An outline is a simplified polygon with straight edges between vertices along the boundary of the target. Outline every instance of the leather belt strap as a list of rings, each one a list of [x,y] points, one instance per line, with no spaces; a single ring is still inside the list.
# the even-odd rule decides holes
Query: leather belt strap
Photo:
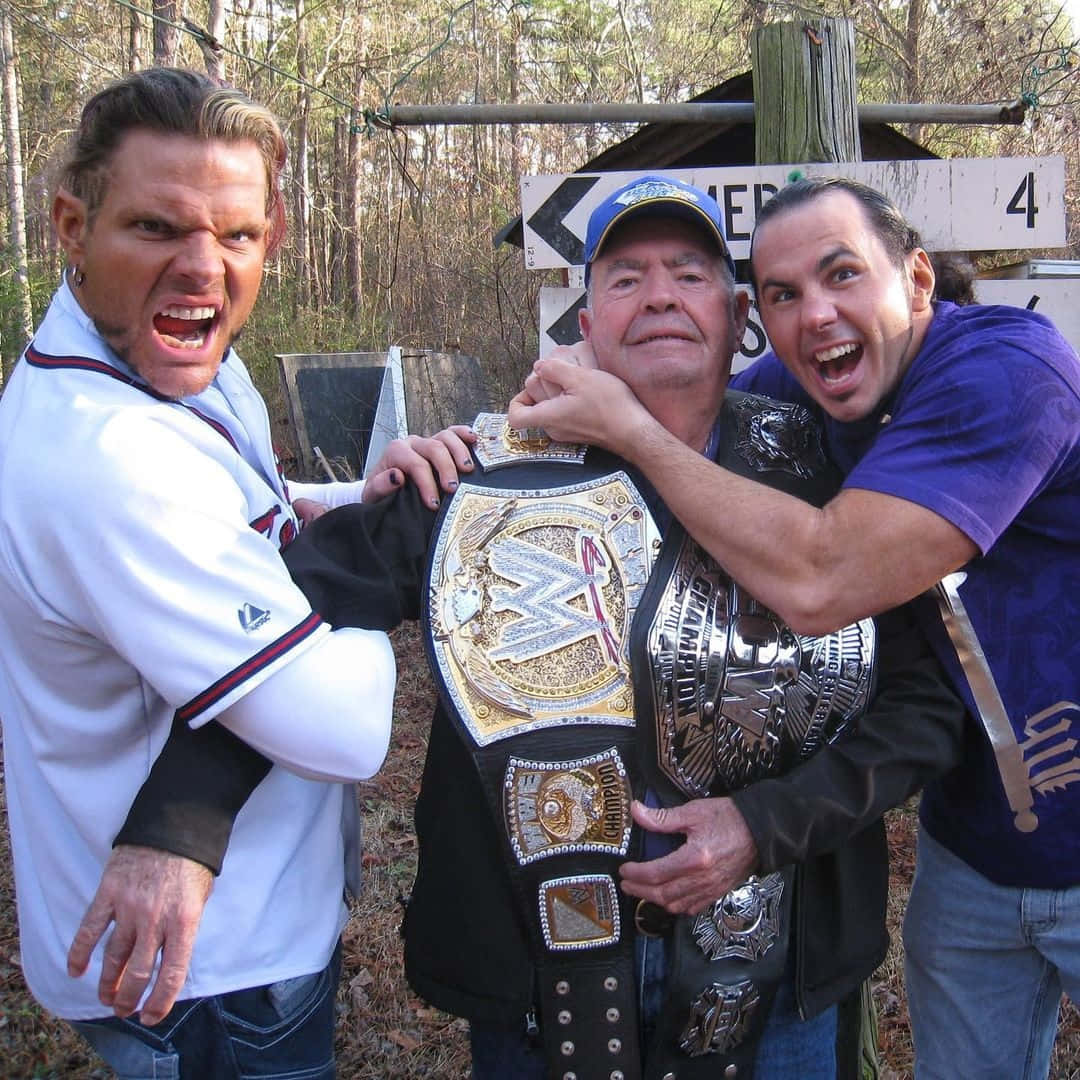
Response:
[[[538,965],[542,1030],[550,1077],[554,1080],[641,1080],[638,1014],[635,983],[633,937],[628,934],[614,949],[579,955],[569,963],[553,954],[542,955]]]
[[[507,839],[506,860],[520,916],[528,931],[537,972],[540,1024],[550,1077],[554,1080],[642,1080],[638,1006],[634,972],[633,901],[618,889],[618,867],[625,857],[636,857],[637,830],[626,837],[627,856],[597,851],[566,851],[522,863],[519,852],[528,841],[528,830],[509,808],[520,802],[531,808],[537,773],[554,782],[553,799],[576,780],[604,774],[610,763],[632,752],[632,730],[585,727],[516,737],[473,752],[489,804]],[[615,792],[606,792],[608,813],[614,815]],[[547,771],[536,768],[543,764],[558,766]]]
[[[764,882],[751,882],[714,904],[709,914],[676,919],[669,941],[667,994],[647,1060],[645,1080],[750,1080],[759,1039],[780,982],[786,971],[790,931],[794,867],[767,877]],[[706,934],[712,920],[721,928],[721,934]],[[757,899],[746,905],[747,891],[757,890]]]

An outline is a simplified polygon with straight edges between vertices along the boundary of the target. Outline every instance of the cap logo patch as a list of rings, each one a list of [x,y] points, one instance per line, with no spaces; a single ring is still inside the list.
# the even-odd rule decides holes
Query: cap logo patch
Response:
[[[697,205],[700,201],[697,196],[693,193],[662,181],[650,181],[635,185],[614,200],[618,204],[625,206],[631,206],[643,201],[657,199],[676,199]]]

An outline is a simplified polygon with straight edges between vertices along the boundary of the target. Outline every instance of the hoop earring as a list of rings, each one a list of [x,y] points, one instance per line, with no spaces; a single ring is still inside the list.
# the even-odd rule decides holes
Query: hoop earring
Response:
[[[74,267],[72,271],[72,280],[75,287],[81,287],[85,281],[85,272],[79,267]]]

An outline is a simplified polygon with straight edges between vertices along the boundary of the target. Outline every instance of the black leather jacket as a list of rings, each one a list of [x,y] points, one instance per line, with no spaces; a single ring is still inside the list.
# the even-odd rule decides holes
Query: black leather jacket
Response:
[[[905,608],[878,618],[880,668],[877,693],[855,733],[825,748],[781,779],[760,781],[732,795],[756,839],[762,873],[797,863],[794,944],[797,1000],[804,1016],[812,1016],[852,991],[880,965],[889,946],[885,918],[888,884],[888,856],[882,813],[904,801],[930,777],[950,768],[958,756],[964,712]],[[415,818],[419,849],[418,873],[404,922],[406,976],[415,991],[434,1006],[466,1018],[516,1025],[536,1006],[536,991],[527,935],[519,919],[497,831],[470,754],[440,706],[434,717]]]
[[[876,695],[854,733],[830,745],[780,779],[762,780],[732,795],[757,842],[761,873],[798,863],[794,916],[796,990],[802,1015],[810,1017],[858,986],[883,960],[888,944],[885,920],[889,859],[881,815],[956,762],[965,713],[905,608],[879,617],[879,671]],[[406,974],[414,989],[433,1005],[466,1018],[515,1023],[534,1008],[537,996],[526,932],[519,919],[501,849],[505,842],[495,826],[472,757],[440,705],[434,716],[416,817],[419,852],[418,874],[404,922]],[[382,505],[334,510],[306,528],[284,555],[296,580],[316,609],[333,624],[389,628],[404,618],[417,618],[427,539],[434,518],[409,489]],[[150,844],[220,866],[231,820],[268,766],[262,758],[213,722],[193,734],[184,726],[175,731],[138,798],[117,842]],[[215,771],[192,769],[191,764],[217,753],[232,764]]]

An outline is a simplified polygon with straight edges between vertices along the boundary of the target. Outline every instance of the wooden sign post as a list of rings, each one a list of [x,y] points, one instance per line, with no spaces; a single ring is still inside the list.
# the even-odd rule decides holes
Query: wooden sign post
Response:
[[[823,18],[811,21],[776,23],[757,29],[751,37],[752,74],[756,109],[755,152],[758,165],[785,162],[858,162],[862,160],[856,107],[855,28],[852,20]],[[857,993],[840,1002],[838,1014],[837,1075],[874,1080],[879,1076],[876,1012],[868,979]]]
[[[861,161],[856,94],[855,38],[852,20],[821,18],[793,23],[775,23],[756,29],[751,38],[752,73],[755,105],[755,153],[757,163]]]

